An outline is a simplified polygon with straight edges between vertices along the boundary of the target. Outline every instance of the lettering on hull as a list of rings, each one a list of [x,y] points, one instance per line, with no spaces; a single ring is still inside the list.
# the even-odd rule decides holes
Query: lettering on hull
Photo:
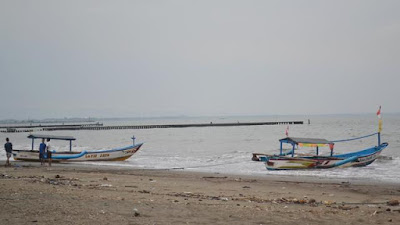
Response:
[[[376,158],[376,155],[372,155],[370,156],[359,158],[359,160],[357,161],[362,162],[370,161]]]
[[[122,151],[126,154],[132,154],[136,152],[136,149],[130,149],[132,150],[128,150]]]
[[[85,154],[85,158],[97,158],[97,154],[87,154],[86,156]]]

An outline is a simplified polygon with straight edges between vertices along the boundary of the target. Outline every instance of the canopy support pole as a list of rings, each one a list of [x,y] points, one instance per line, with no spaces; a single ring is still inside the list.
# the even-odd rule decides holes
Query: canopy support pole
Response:
[[[69,140],[70,144],[70,153],[72,150],[72,140]]]
[[[316,154],[318,157],[319,153],[319,147],[317,145],[316,150]]]
[[[280,145],[280,155],[282,156],[283,151],[282,153],[283,149],[282,148],[283,144],[281,140]]]
[[[34,138],[32,138],[32,151],[34,148]]]
[[[293,142],[292,147],[293,145],[292,150],[292,157],[294,157],[295,144]]]
[[[330,151],[330,156],[333,156],[334,143],[330,143],[329,145],[330,149],[331,153]]]

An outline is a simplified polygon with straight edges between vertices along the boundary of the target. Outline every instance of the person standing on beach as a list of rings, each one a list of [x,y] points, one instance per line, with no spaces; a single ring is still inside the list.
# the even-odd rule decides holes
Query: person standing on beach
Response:
[[[42,166],[43,165],[45,164],[44,154],[45,156],[46,148],[45,140],[43,137],[42,142],[41,144],[40,142],[39,151],[39,158]]]
[[[51,165],[52,160],[52,156],[51,147],[50,140],[48,137],[46,146],[47,152],[47,157],[49,164],[50,167]]]
[[[4,148],[6,152],[7,160],[5,166],[11,166],[10,162],[9,161],[10,156],[11,158],[12,152],[12,144],[13,143],[9,142],[9,138],[7,136],[6,140],[6,144],[5,142]]]

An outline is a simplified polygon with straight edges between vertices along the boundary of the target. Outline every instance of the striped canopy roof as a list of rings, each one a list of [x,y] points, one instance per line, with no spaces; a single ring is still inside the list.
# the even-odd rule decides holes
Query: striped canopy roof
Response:
[[[296,144],[300,146],[311,146],[309,147],[318,146],[325,146],[331,144],[333,144],[334,143],[325,139],[311,138],[302,138],[292,137],[288,137],[286,138],[281,139],[278,141],[285,143],[289,143]]]

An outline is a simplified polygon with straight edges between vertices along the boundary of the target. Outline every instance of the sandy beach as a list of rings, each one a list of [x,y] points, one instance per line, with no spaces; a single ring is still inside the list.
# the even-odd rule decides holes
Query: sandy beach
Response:
[[[6,224],[144,224],[400,224],[400,218],[400,185],[395,184],[318,179],[288,176],[284,177],[275,176],[255,177],[220,174],[197,173],[188,171],[146,170],[117,167],[97,167],[79,164],[55,164],[51,167],[43,166],[37,163],[13,162],[13,167],[0,166],[0,196],[1,202],[0,219]]]

